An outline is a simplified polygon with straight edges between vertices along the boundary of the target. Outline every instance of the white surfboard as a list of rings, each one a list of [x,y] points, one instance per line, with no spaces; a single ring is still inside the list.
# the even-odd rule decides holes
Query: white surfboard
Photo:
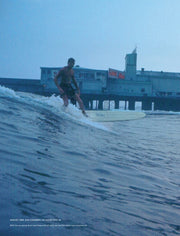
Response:
[[[145,113],[144,112],[130,111],[111,110],[110,110],[87,110],[86,113],[87,113],[89,118],[93,121],[100,122],[105,122],[122,121],[138,119],[145,117]]]

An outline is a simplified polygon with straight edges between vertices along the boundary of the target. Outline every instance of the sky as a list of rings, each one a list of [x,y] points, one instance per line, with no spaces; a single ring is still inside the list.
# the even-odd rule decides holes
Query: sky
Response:
[[[74,57],[76,60],[76,65],[87,68],[107,70],[110,68],[121,70],[125,70],[125,57],[127,53],[131,53],[137,46],[137,70],[144,68],[147,70],[157,71],[180,72],[180,0],[0,0],[0,77],[15,78],[40,79],[40,67],[61,67],[66,65],[68,57]]]

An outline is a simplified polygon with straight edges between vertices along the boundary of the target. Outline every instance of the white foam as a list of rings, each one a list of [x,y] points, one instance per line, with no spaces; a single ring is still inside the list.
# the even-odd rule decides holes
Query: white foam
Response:
[[[29,102],[38,102],[39,104],[46,105],[50,106],[50,109],[54,112],[59,114],[67,119],[71,119],[81,123],[81,124],[85,124],[89,126],[92,126],[96,128],[104,130],[109,131],[109,130],[105,125],[92,121],[88,118],[87,118],[82,114],[81,110],[76,107],[75,105],[69,104],[68,107],[64,107],[64,105],[63,101],[60,97],[60,96],[53,95],[49,97],[42,96],[31,94],[28,93],[28,94],[23,93],[22,96],[24,100],[25,97],[29,99]]]
[[[3,97],[9,97],[13,98],[12,97],[16,98],[20,98],[19,97],[14,90],[4,87],[6,86],[1,86],[0,84],[0,96]]]

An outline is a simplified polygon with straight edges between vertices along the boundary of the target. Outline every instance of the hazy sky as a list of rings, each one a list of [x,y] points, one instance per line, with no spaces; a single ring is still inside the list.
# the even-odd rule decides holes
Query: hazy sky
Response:
[[[138,54],[137,63],[137,69],[145,68],[145,70],[180,72],[180,0],[0,0],[0,77],[29,78],[36,79],[40,79],[40,67],[56,67],[66,65],[68,57],[74,57],[78,65],[88,68],[103,69],[113,68],[115,69],[124,70],[125,66],[125,57],[126,53],[131,53],[136,45]]]

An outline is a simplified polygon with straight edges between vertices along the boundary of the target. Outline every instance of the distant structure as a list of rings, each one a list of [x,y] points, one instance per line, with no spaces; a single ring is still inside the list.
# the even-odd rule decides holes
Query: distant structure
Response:
[[[131,54],[127,54],[125,58],[125,76],[127,80],[136,80],[136,72],[137,58],[136,47],[133,52]]]
[[[151,96],[174,97],[180,97],[180,73],[174,73],[159,71],[161,72],[150,71],[146,71],[143,67],[140,72],[136,70],[137,64],[137,54],[135,49],[131,54],[127,54],[125,58],[125,71],[121,71],[109,68],[108,70],[99,70],[83,68],[78,66],[74,67],[75,75],[76,79],[79,84],[82,93],[94,94],[105,93],[117,95],[142,96]],[[53,78],[60,68],[55,68],[41,67],[41,84],[43,85],[45,93],[46,92],[54,93],[58,92],[57,88],[54,83]]]
[[[135,102],[142,102],[142,110],[157,110],[180,111],[180,73],[163,72],[163,71],[158,72],[154,71],[147,71],[143,68],[139,71],[137,68],[137,54],[136,49],[131,53],[126,55],[125,60],[125,71],[122,71],[110,68],[107,70],[102,70],[83,68],[79,66],[74,66],[75,76],[80,88],[82,97],[85,103],[86,109],[94,109],[94,101],[96,104],[95,109],[104,109],[104,101],[114,101],[114,108],[119,108],[121,100],[124,102],[125,109],[135,110]],[[54,83],[53,79],[55,75],[61,67],[41,67],[41,76],[40,81],[34,80],[29,81],[25,80],[10,79],[0,78],[0,84],[11,88],[17,90],[37,93],[46,95],[59,94],[58,90]]]

